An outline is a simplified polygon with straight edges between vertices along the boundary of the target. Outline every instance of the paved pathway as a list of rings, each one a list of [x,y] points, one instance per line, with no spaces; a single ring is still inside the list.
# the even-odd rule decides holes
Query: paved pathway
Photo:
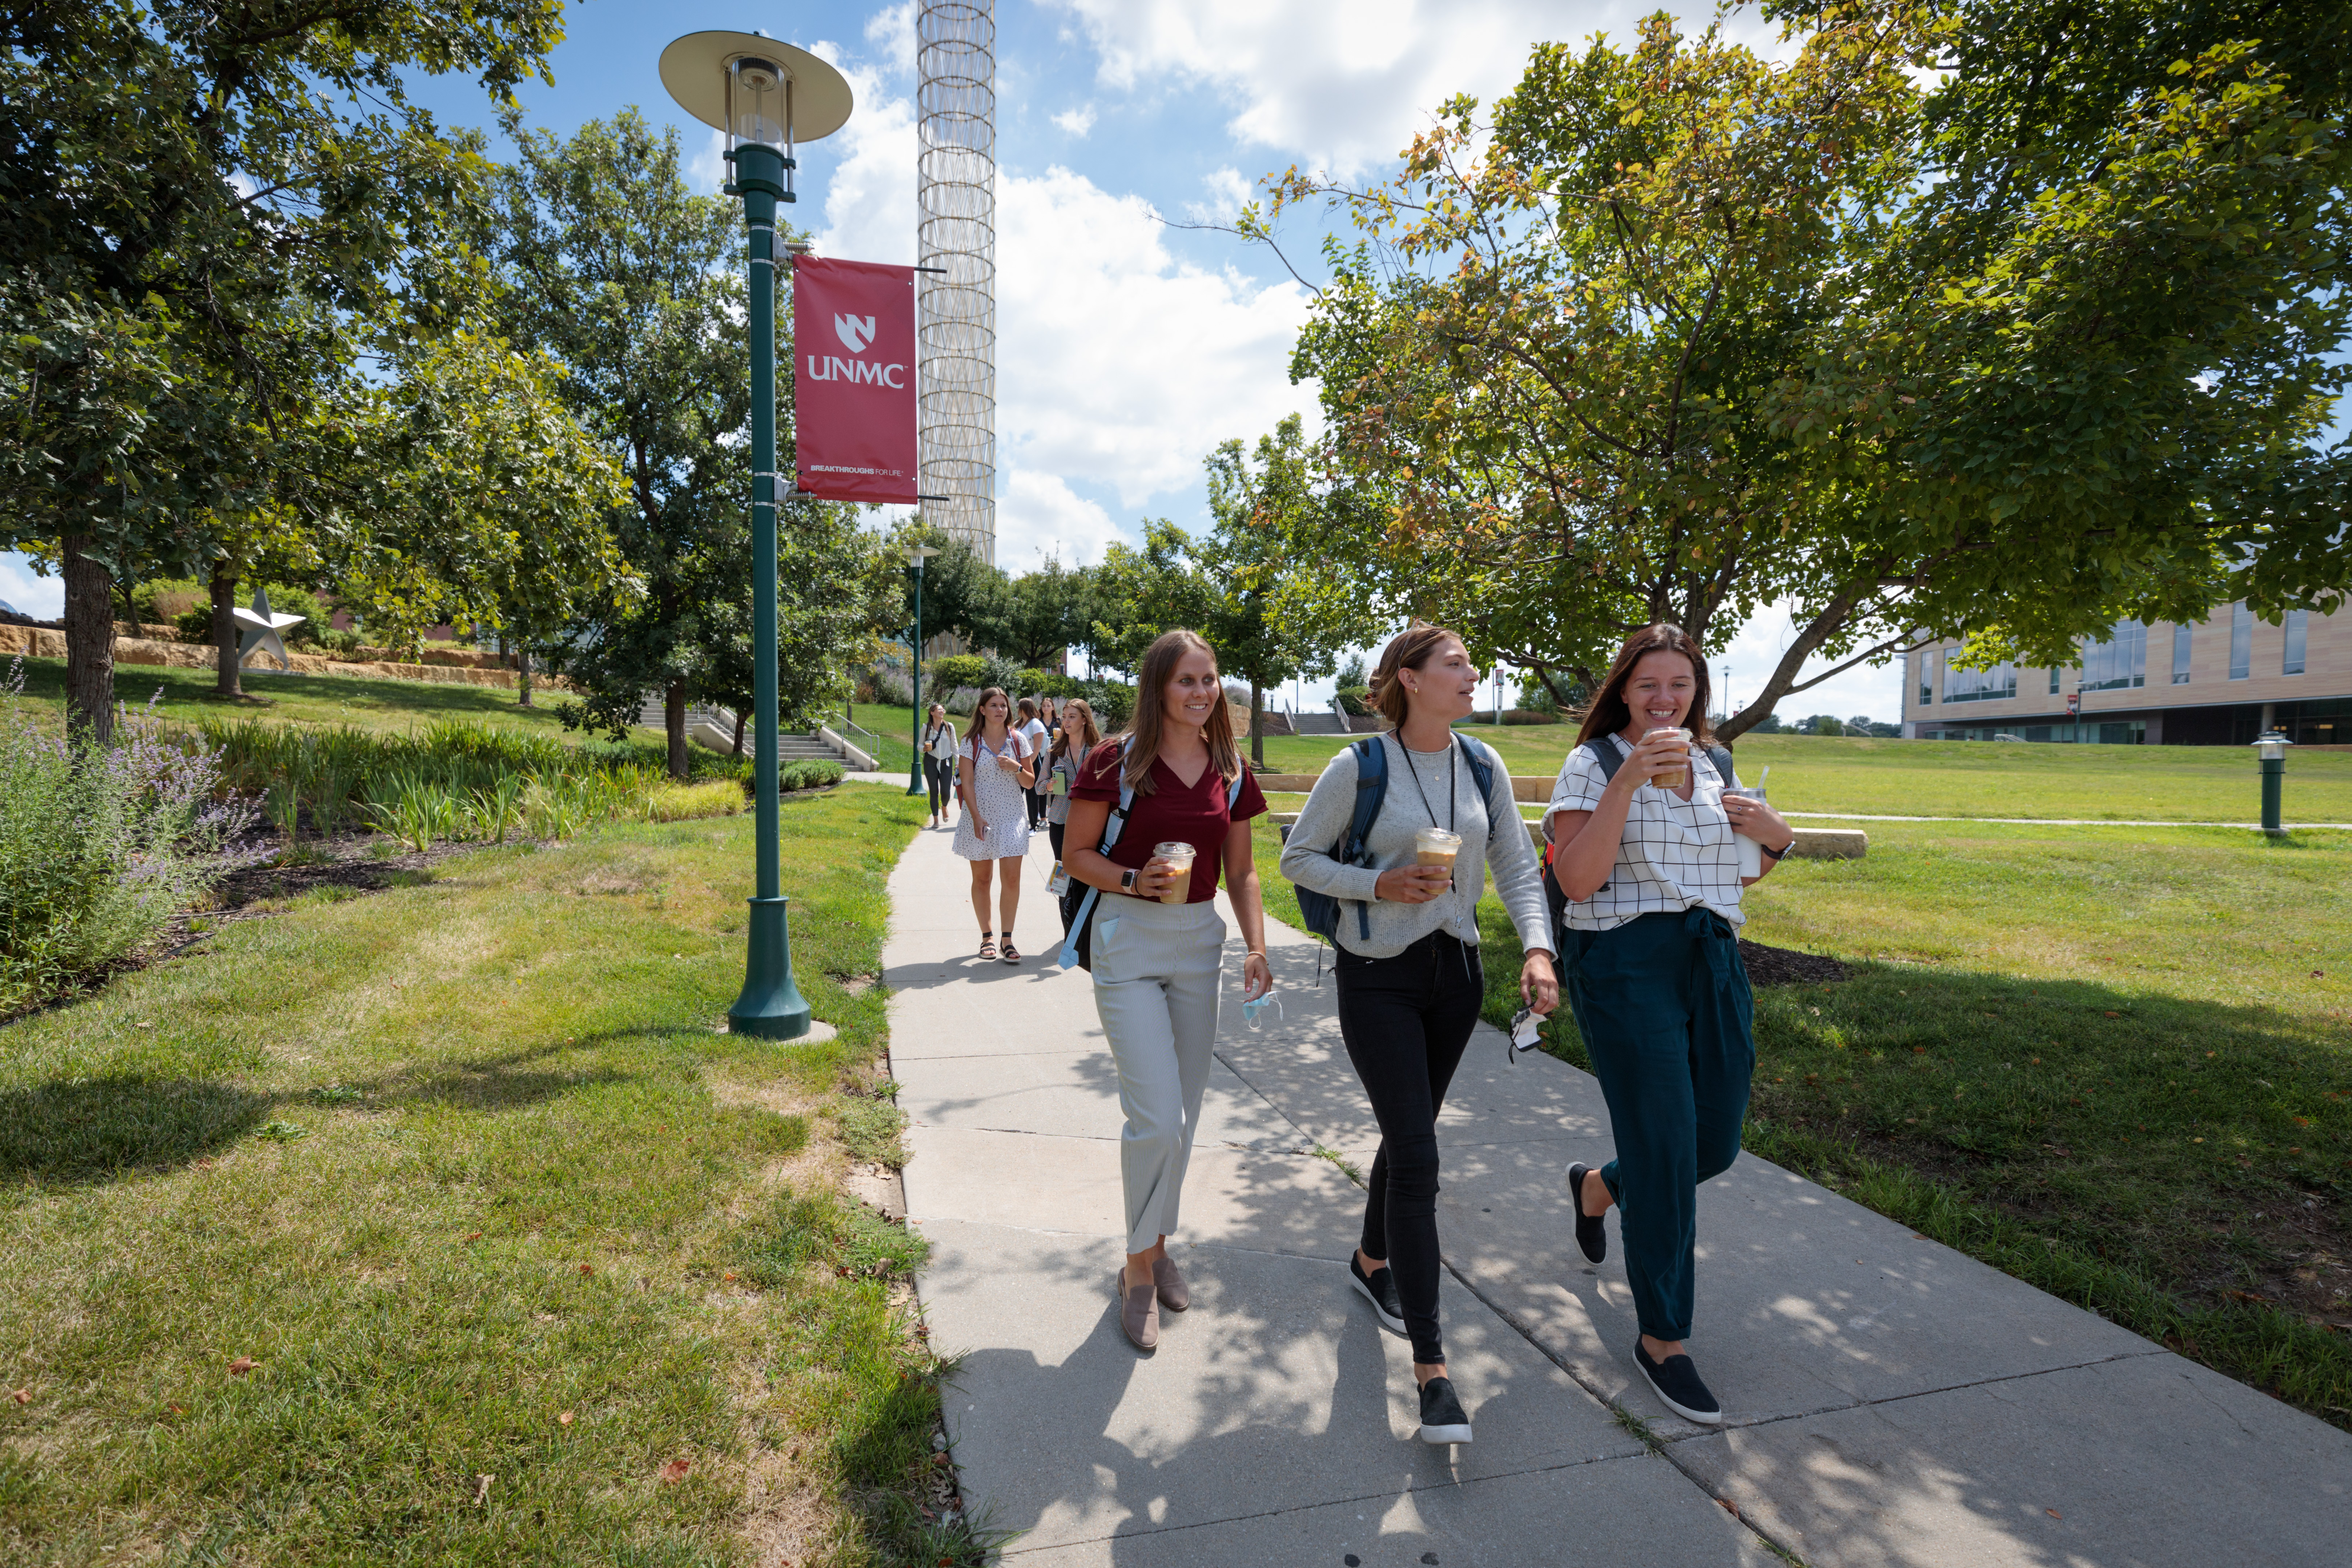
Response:
[[[2261,831],[2261,824],[2231,821],[2193,821],[2147,819],[2066,819],[1876,815],[1857,813],[1783,811],[1781,815],[1787,818],[1866,821],[1982,823],[2034,826],[2080,826],[2177,827],[2222,827]],[[2288,831],[2352,828],[2352,823],[2285,823],[2283,827]]]
[[[1021,932],[1034,957],[1018,968],[977,963],[966,872],[942,833],[921,832],[893,876],[894,921],[885,957],[898,1103],[912,1116],[907,1205],[934,1250],[918,1285],[937,1346],[966,1356],[946,1411],[968,1498],[1020,1534],[1006,1556],[1018,1568],[1090,1564],[1770,1565],[1773,1544],[1815,1567],[2340,1563],[2352,1536],[2352,1437],[1748,1155],[1702,1194],[1698,1354],[1731,1415],[1725,1432],[1685,1426],[1655,1404],[1629,1362],[1635,1330],[1618,1253],[1596,1270],[1574,1252],[1562,1174],[1570,1159],[1607,1157],[1607,1120],[1592,1079],[1546,1058],[1508,1068],[1500,1035],[1481,1026],[1442,1121],[1447,1346],[1478,1440],[1450,1451],[1417,1442],[1408,1352],[1347,1289],[1361,1194],[1323,1147],[1362,1167],[1376,1139],[1307,939],[1276,924],[1268,935],[1287,1018],[1251,1034],[1229,1005],[1175,1248],[1195,1291],[1190,1312],[1166,1315],[1157,1354],[1139,1357],[1120,1335],[1110,1284],[1121,1250],[1117,1087],[1084,972],[1055,970],[1042,952],[1059,923],[1041,889],[1047,858],[1033,856]],[[1229,936],[1227,973],[1238,985],[1239,942]]]

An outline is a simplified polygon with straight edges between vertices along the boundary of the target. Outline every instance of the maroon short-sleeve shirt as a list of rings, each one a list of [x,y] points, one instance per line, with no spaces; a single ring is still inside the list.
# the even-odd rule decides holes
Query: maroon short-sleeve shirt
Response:
[[[1195,851],[1188,903],[1211,900],[1219,886],[1223,846],[1230,826],[1266,812],[1267,805],[1262,792],[1244,763],[1239,795],[1228,809],[1229,782],[1211,767],[1204,767],[1198,781],[1189,787],[1163,761],[1155,758],[1150,776],[1156,788],[1149,795],[1138,791],[1118,841],[1107,857],[1117,866],[1139,869],[1151,858],[1155,844],[1176,840],[1193,844]],[[1116,805],[1119,795],[1120,745],[1116,742],[1105,742],[1087,754],[1070,794],[1073,800],[1096,800]]]

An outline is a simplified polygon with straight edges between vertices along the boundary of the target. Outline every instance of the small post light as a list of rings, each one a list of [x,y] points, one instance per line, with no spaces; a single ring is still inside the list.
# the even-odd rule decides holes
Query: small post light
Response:
[[[920,666],[922,643],[921,626],[921,598],[925,562],[942,552],[934,546],[910,546],[906,552],[913,577],[914,621],[913,637],[910,645],[910,689],[911,724],[914,749],[907,794],[910,796],[926,794],[927,787],[923,776],[922,721],[926,711],[921,700]]]
[[[2293,742],[2285,734],[2274,729],[2263,733],[2252,743],[2259,760],[2262,796],[2262,828],[2267,835],[2283,835],[2282,816],[2283,778],[2286,750]]]

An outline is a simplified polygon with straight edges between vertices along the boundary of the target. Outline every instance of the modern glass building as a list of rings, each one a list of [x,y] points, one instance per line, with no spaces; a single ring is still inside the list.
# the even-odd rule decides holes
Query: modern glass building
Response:
[[[2278,626],[2259,621],[2242,603],[2223,607],[2197,626],[2118,622],[2105,638],[2084,643],[2073,666],[1958,669],[1958,644],[1947,642],[1907,655],[1903,725],[1906,738],[2165,744],[2245,744],[2273,726],[2301,745],[2352,745],[2352,608],[2326,616],[2294,611]]]

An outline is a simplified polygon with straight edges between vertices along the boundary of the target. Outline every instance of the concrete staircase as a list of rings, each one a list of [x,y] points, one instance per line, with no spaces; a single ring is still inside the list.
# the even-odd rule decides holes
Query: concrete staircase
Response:
[[[854,771],[865,768],[867,759],[822,729],[812,734],[780,734],[778,751],[780,764],[803,760],[837,761]],[[715,752],[731,754],[737,717],[732,710],[714,706],[694,706],[687,710],[688,738]],[[649,697],[641,708],[639,723],[658,731],[665,728],[665,712],[659,696]],[[751,753],[753,740],[748,724],[744,739],[745,755]]]

